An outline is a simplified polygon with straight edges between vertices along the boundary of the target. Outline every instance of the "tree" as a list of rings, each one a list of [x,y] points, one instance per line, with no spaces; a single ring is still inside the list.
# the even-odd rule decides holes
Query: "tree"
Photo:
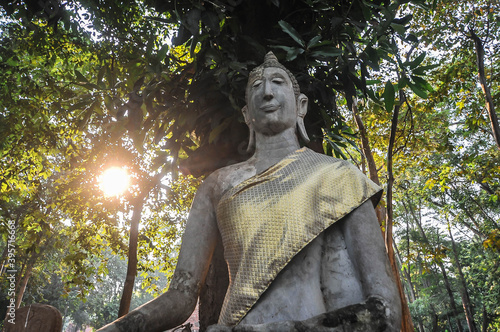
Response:
[[[131,169],[139,182],[149,179],[148,171],[139,167],[140,158],[165,158],[166,154],[155,156],[156,150],[146,154],[134,150],[126,140],[120,137],[127,127],[123,121],[113,125],[112,114],[105,114],[103,108],[111,104],[110,111],[115,111],[114,103],[120,103],[137,79],[128,80],[130,69],[142,70],[137,65],[142,53],[131,54],[134,46],[118,48],[114,42],[122,36],[112,32],[103,44],[93,43],[89,32],[77,24],[78,13],[60,8],[56,20],[37,17],[28,4],[18,3],[12,9],[10,17],[2,21],[3,38],[2,43],[2,89],[6,97],[1,101],[2,149],[2,165],[1,180],[2,227],[6,227],[8,220],[16,220],[17,232],[17,261],[21,272],[18,276],[17,301],[19,306],[31,275],[41,263],[41,252],[50,246],[65,247],[67,254],[62,260],[64,268],[59,273],[63,275],[67,287],[78,286],[82,299],[93,285],[89,280],[95,272],[87,258],[102,256],[102,246],[108,246],[118,253],[123,253],[125,247],[122,241],[123,225],[118,224],[122,213],[127,211],[127,201],[133,200],[133,193],[123,200],[104,200],[97,190],[96,179],[102,167],[120,161]],[[132,5],[123,27],[141,15]],[[172,225],[161,229],[174,235],[183,228]],[[189,180],[184,177],[179,181],[169,181],[174,187],[178,182]],[[145,32],[154,33],[154,29],[144,26]],[[93,77],[98,84],[90,83],[88,77]],[[173,245],[164,249],[168,252],[175,249]],[[152,244],[158,241],[153,237],[148,239]],[[186,200],[180,204],[186,206],[190,203]],[[119,64],[126,60],[125,69]],[[158,189],[155,195],[162,195]],[[105,262],[101,261],[101,271]],[[162,231],[155,236],[161,237]],[[42,38],[46,34],[51,38]],[[124,28],[129,35],[129,28]],[[127,103],[123,110],[132,103]],[[140,193],[145,196],[151,193]]]

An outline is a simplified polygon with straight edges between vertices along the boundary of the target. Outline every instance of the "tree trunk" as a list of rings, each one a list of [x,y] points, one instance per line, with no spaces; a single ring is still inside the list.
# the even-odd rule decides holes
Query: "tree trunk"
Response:
[[[452,310],[454,318],[456,316],[458,329],[460,332],[464,332],[459,318],[459,312],[457,308],[456,304],[446,271],[444,266],[441,261],[436,261],[436,263],[440,269],[442,273],[446,290],[450,299],[450,306]],[[405,210],[411,214],[417,225],[421,235],[425,242],[430,246],[432,246],[428,239],[421,224],[420,220],[413,212],[412,207],[410,202],[410,208],[408,209],[404,203]]]
[[[404,97],[400,90],[400,102],[395,108],[391,123],[391,129],[388,148],[387,159],[387,168],[388,178],[386,198],[386,216],[385,240],[386,248],[391,266],[397,285],[401,300],[402,310],[402,323],[401,332],[413,332],[414,328],[408,305],[406,299],[403,289],[398,269],[396,265],[393,244],[392,230],[393,218],[392,193],[394,180],[393,171],[393,156],[397,125],[398,124],[399,110]]]
[[[438,315],[434,312],[432,315],[432,332],[438,332]]]
[[[470,332],[478,332],[474,319],[473,307],[472,306],[468,292],[467,287],[461,266],[459,259],[458,252],[455,242],[453,238],[451,230],[451,227],[448,223],[448,228],[451,241],[452,245],[452,251],[454,255],[455,265],[456,270],[457,270],[461,287],[460,288],[460,292],[468,326]]]
[[[415,292],[415,291],[412,280],[411,281],[411,276],[407,268],[404,268],[403,271],[404,274],[408,283],[408,291],[410,295],[409,298],[409,302],[412,303],[416,300],[417,296]],[[419,332],[423,332],[425,331],[422,320],[418,315],[417,317],[417,321]],[[395,252],[401,266],[402,259],[398,249],[397,246],[394,246]]]
[[[442,262],[439,262],[438,265],[441,269],[445,285],[448,295],[450,299],[450,305],[454,316],[457,322],[458,332],[463,332],[463,329],[460,320],[459,316],[459,312],[457,308],[456,303],[454,299],[453,294],[446,271]]]
[[[1,276],[4,272],[4,269],[7,270],[5,263],[7,261],[7,257],[9,245],[9,242],[7,241],[6,245],[2,253],[1,261],[0,274]],[[18,213],[16,218],[15,220],[14,227],[16,231],[17,232],[19,221],[22,215],[21,213]],[[12,217],[10,213],[6,212],[8,220],[9,219],[13,218]]]
[[[400,268],[403,272],[408,284],[408,288],[407,286],[409,297],[409,302],[411,303],[415,301],[416,300],[416,296],[412,282],[411,277],[407,268]],[[398,249],[397,246],[394,246],[396,257],[400,266],[402,266],[402,259]]]
[[[0,274],[1,276],[4,272],[4,269],[7,256],[8,250],[8,243],[6,243],[6,245],[3,251],[2,250],[2,255],[0,261],[1,261]]]
[[[447,313],[446,317],[447,315],[448,328],[449,326],[450,332],[454,332],[454,330],[452,326],[450,317]]]
[[[19,273],[20,278],[22,274],[22,277],[18,285],[17,291],[16,302],[15,304],[16,308],[19,308],[25,291],[33,269],[33,267],[37,259],[38,255],[36,252],[33,252],[26,265],[25,264],[26,269],[23,274]],[[38,247],[40,241],[37,241],[37,245]],[[21,273],[24,269],[24,266],[21,271]]]
[[[40,248],[41,238],[41,234],[37,238],[36,243],[32,247],[33,251],[30,257],[27,261],[27,263],[23,265],[19,274],[20,279],[17,280],[16,287],[17,291],[16,300],[16,308],[19,308],[22,301],[27,284],[31,276],[32,271],[35,264],[38,258],[42,252],[42,248]],[[39,252],[37,253],[35,248],[39,248]]]
[[[361,147],[368,167],[369,177],[372,181],[378,185],[380,184],[377,167],[372,153],[364,124],[359,114],[356,100],[353,99],[351,108],[352,110],[353,116],[360,134],[361,142]],[[379,204],[376,209],[377,217],[381,226],[384,223],[386,214],[385,207]]]
[[[483,317],[482,328],[482,332],[487,332],[489,324],[490,324],[490,318],[485,306],[483,302]]]
[[[27,286],[27,284],[31,275],[33,267],[33,264],[30,264],[27,268],[25,273],[21,281],[20,286],[17,292],[17,293],[15,306],[17,310],[19,308]]]
[[[135,278],[137,273],[137,265],[138,261],[137,256],[138,239],[139,231],[139,225],[141,218],[145,194],[141,192],[134,202],[134,207],[131,222],[129,241],[128,263],[127,268],[127,272],[119,308],[118,317],[119,318],[125,315],[129,312],[131,300],[135,282]]]
[[[487,109],[490,119],[493,136],[499,150],[500,148],[500,129],[497,116],[494,107],[493,99],[491,95],[490,89],[486,81],[486,77],[484,67],[484,47],[481,39],[471,29],[470,33],[475,45],[476,59],[478,70],[479,82],[482,88],[485,98],[486,109]]]

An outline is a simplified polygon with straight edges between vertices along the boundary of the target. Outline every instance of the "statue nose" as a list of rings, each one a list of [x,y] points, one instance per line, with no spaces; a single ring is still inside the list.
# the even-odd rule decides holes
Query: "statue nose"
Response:
[[[270,100],[274,98],[274,94],[271,86],[272,85],[267,82],[265,82],[264,85],[264,99],[266,100]]]

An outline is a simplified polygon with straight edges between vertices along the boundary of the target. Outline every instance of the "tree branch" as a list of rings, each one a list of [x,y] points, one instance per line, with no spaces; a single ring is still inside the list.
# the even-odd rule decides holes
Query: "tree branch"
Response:
[[[500,129],[497,116],[494,107],[493,99],[491,93],[489,86],[487,85],[485,72],[484,67],[484,48],[482,40],[477,36],[473,30],[470,30],[470,36],[474,42],[476,54],[476,59],[478,70],[479,82],[482,88],[483,92],[485,96],[486,108],[488,112],[491,124],[493,135],[498,149],[500,149]]]

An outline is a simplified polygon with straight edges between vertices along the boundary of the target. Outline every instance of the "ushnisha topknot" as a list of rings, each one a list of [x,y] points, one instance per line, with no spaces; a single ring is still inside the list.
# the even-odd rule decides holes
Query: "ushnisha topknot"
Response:
[[[250,72],[245,97],[248,102],[248,88],[255,79],[262,76],[263,72],[265,68],[279,68],[285,71],[289,77],[292,83],[294,94],[297,99],[300,94],[300,88],[298,83],[294,75],[284,66],[279,62],[277,58],[271,50],[265,55],[264,60],[262,64],[255,68]]]

